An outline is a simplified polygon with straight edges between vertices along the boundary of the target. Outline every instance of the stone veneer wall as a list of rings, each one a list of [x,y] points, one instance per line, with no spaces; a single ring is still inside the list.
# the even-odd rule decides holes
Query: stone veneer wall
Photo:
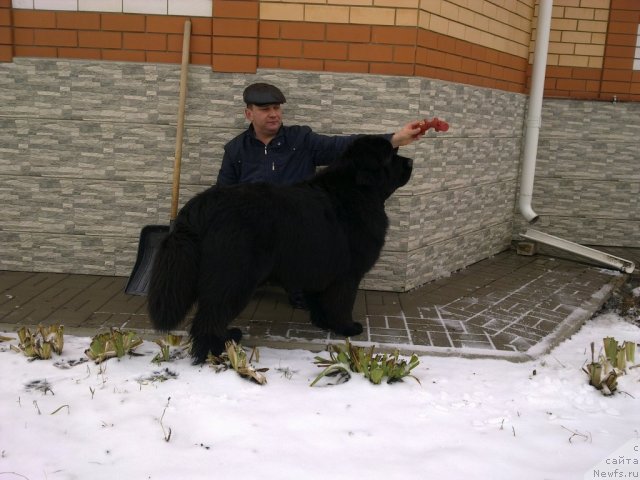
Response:
[[[640,243],[640,103],[544,99],[532,204],[540,219],[534,226],[527,225],[520,215],[516,216],[516,232],[532,228],[576,242],[589,245],[639,247]]]
[[[168,64],[128,63],[50,59],[18,58],[0,65],[0,196],[5,211],[0,229],[0,269],[46,271],[127,276],[134,262],[141,226],[168,223],[178,100],[179,66]],[[416,160],[412,181],[387,202],[391,223],[387,242],[379,262],[363,281],[362,288],[402,291],[415,287],[508,248],[512,235],[516,183],[526,96],[519,94],[421,78],[281,70],[259,70],[256,75],[215,73],[208,67],[191,66],[189,72],[180,204],[215,181],[225,143],[246,127],[240,94],[247,84],[260,79],[278,84],[287,95],[285,123],[309,124],[315,131],[326,134],[392,132],[411,119],[437,116],[450,122],[452,128],[445,134],[434,135],[401,150]]]

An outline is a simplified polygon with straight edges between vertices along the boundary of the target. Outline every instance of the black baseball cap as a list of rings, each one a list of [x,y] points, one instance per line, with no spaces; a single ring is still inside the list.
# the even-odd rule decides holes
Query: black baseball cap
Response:
[[[285,103],[286,99],[282,92],[276,87],[270,84],[264,83],[254,83],[245,88],[243,95],[243,100],[247,105],[251,104],[260,106],[261,105],[278,104]]]

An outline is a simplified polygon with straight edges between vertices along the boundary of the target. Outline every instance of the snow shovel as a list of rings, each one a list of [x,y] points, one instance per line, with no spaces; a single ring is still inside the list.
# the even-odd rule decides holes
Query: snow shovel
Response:
[[[178,210],[180,175],[184,122],[190,42],[191,22],[186,19],[184,27],[180,84],[179,104],[177,126],[175,155],[173,175],[172,200],[169,225],[145,225],[141,231],[136,261],[125,288],[125,293],[132,295],[146,295],[148,290],[154,258],[162,241],[172,229]]]

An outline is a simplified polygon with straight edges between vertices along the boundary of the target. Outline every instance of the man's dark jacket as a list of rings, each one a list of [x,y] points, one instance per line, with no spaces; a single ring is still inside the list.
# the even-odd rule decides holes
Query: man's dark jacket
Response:
[[[315,173],[316,167],[330,164],[344,152],[350,143],[361,135],[330,136],[314,133],[309,126],[282,126],[276,136],[267,146],[256,138],[254,128],[250,127],[225,145],[223,160],[217,179],[217,185],[263,182],[280,185],[289,185],[307,179]],[[393,134],[381,135],[389,140]]]

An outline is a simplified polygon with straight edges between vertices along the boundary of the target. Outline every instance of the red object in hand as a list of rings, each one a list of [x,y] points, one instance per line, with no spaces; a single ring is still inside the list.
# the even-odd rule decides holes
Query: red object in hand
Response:
[[[425,119],[419,122],[415,126],[420,128],[420,134],[425,133],[428,129],[432,128],[439,133],[440,131],[445,132],[449,129],[448,123],[435,117],[431,120]]]

